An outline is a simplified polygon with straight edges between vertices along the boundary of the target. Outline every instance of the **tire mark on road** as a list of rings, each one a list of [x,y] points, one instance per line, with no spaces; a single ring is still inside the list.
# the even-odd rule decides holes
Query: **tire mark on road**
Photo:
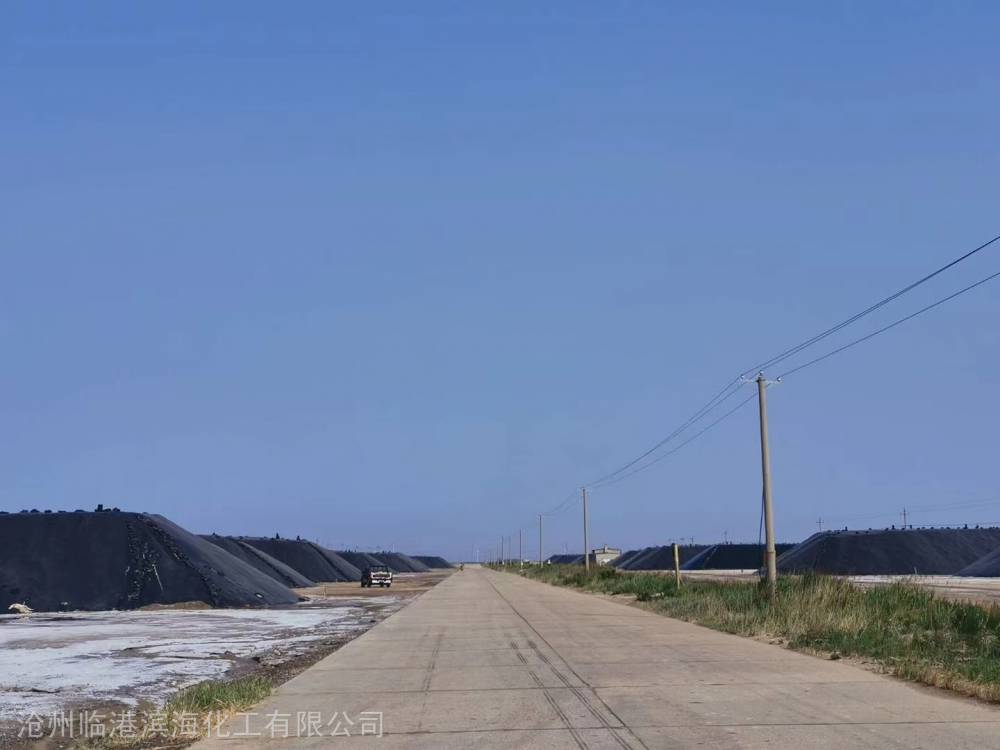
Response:
[[[536,654],[577,698],[584,706],[625,750],[632,750],[636,747],[648,749],[647,745],[627,727],[615,713],[587,682],[573,668],[497,587],[488,576],[487,581],[501,599],[535,635],[562,663],[573,676],[586,687],[590,694],[589,696],[580,688],[573,685],[567,676],[551,662],[547,655],[542,652],[534,641],[527,639],[528,644]],[[606,717],[591,701],[590,696],[599,703],[602,708],[621,725],[617,727],[608,721]],[[549,693],[545,690],[545,696],[551,700]],[[559,709],[560,716],[566,715]],[[533,676],[537,681],[537,677],[531,669]],[[628,738],[620,735],[627,734]]]
[[[538,687],[542,689],[543,696],[558,716],[559,716],[565,727],[570,733],[580,750],[589,750],[589,746],[571,722],[561,707],[545,686],[543,681],[533,668],[528,664],[527,660],[514,640],[509,643],[520,661],[528,668],[528,672]]]

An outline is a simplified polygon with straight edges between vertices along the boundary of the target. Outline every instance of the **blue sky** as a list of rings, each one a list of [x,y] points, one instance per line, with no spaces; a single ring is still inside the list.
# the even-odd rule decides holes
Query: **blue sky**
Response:
[[[994,33],[1000,14],[992,3],[704,3],[384,3],[375,5],[223,3],[22,4],[5,8],[0,33],[2,164],[0,171],[0,509],[119,507],[160,512],[194,531],[310,536],[333,546],[386,546],[463,558],[528,524],[577,486],[618,466],[663,437],[739,371],[839,320],[997,233],[999,80]],[[863,528],[898,522],[900,509],[981,503],[911,515],[914,523],[1000,522],[996,451],[1000,291],[997,283],[788,380],[770,393],[776,523],[781,540],[797,540],[817,529],[816,519]],[[756,415],[750,406],[682,451],[632,479],[592,494],[592,542],[633,547],[683,537],[757,540],[760,486]],[[1000,248],[991,248],[848,331],[859,335],[1000,268]],[[578,504],[547,520],[547,553],[581,547]]]

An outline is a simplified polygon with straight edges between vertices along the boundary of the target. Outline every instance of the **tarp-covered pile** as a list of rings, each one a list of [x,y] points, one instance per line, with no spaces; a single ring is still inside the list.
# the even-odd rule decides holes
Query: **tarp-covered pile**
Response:
[[[619,569],[636,571],[643,570],[672,570],[674,566],[673,545],[664,545],[629,551],[610,563]],[[696,555],[706,549],[706,545],[695,545],[679,545],[679,558],[682,566]]]
[[[421,562],[405,554],[397,552],[380,552],[372,554],[383,563],[382,564],[386,565],[394,572],[400,573],[413,572],[427,572],[430,570],[428,566]]]
[[[1000,577],[1000,546],[998,548],[958,571],[957,575],[962,576],[989,577]]]
[[[897,529],[862,531],[826,531],[815,534],[779,558],[778,567],[781,572],[812,572],[842,575],[888,575],[892,574],[949,575],[956,574],[1000,547],[1000,528],[959,529],[928,528],[924,529]]]
[[[755,570],[761,568],[765,563],[765,546],[761,544],[726,543],[710,546],[682,564],[682,569],[687,571],[700,570]],[[776,554],[780,555],[793,548],[795,544],[777,543],[775,547]]]
[[[212,534],[201,536],[206,540],[218,546],[287,586],[295,588],[315,586],[315,582],[311,580],[293,568],[244,541],[235,538]]]
[[[548,558],[546,562],[550,564],[568,565],[573,564],[578,564],[582,565],[584,561],[582,554],[554,554]]]
[[[340,582],[347,581],[356,582],[361,580],[361,571],[355,566],[336,553],[307,540],[298,539],[239,537],[239,540],[245,542],[288,565],[307,578],[317,582]]]
[[[371,554],[363,552],[338,550],[336,553],[342,557],[360,570],[364,570],[371,567],[385,564]]]
[[[0,513],[0,611],[6,612],[11,604],[22,603],[38,611],[131,609],[153,604],[196,602],[229,607],[294,603],[299,599],[289,588],[253,566],[158,515],[124,512]]]

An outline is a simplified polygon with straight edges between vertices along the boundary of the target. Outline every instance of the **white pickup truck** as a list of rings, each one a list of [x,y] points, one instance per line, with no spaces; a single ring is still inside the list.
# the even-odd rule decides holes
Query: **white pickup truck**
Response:
[[[369,567],[362,572],[361,587],[371,587],[375,585],[382,587],[390,587],[393,579],[393,574],[391,569],[387,566],[383,565]]]

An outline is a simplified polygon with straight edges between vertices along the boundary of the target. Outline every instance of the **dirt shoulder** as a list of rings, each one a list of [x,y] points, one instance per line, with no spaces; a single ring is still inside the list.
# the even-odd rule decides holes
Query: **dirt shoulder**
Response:
[[[346,598],[358,598],[377,597],[390,595],[411,598],[424,592],[452,574],[455,570],[436,570],[425,573],[395,573],[392,586],[388,588],[362,588],[359,583],[351,582],[322,583],[312,587],[293,589],[301,596],[307,597]]]

